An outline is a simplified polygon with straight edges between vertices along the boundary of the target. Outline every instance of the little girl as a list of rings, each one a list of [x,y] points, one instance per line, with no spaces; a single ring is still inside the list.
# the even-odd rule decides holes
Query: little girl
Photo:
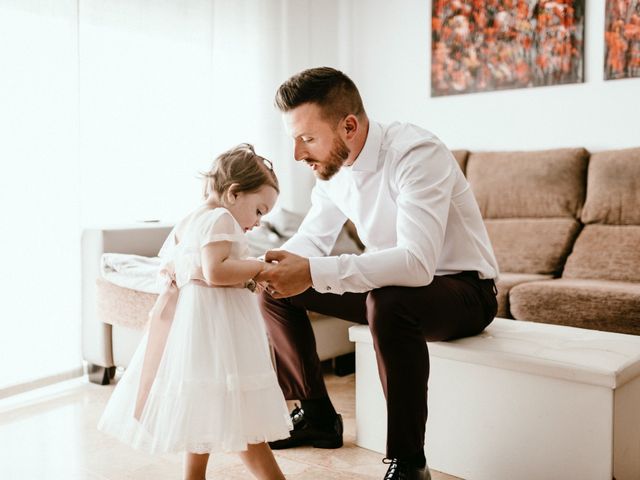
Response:
[[[270,162],[255,154],[252,145],[243,144],[222,154],[215,160],[211,171],[205,174],[205,201],[173,229],[160,253],[163,260],[163,274],[170,279],[150,315],[150,326],[125,373],[119,381],[97,428],[137,448],[153,453],[186,451],[185,478],[204,480],[210,452],[239,452],[242,460],[257,479],[285,479],[266,442],[287,438],[292,427],[287,407],[272,366],[266,332],[256,298],[247,286],[255,288],[254,278],[265,268],[265,263],[247,258],[248,246],[244,233],[258,225],[261,217],[272,209],[279,192],[278,183]]]

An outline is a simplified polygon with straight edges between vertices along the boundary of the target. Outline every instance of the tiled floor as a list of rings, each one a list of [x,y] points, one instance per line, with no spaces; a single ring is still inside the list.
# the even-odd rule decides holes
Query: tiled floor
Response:
[[[113,387],[102,387],[81,380],[67,382],[49,393],[23,400],[13,405],[3,402],[0,406],[0,479],[7,480],[57,479],[72,480],[160,480],[181,478],[182,455],[151,456],[134,451],[98,431],[96,424]],[[327,384],[337,410],[343,414],[345,426],[345,447],[334,450],[300,448],[276,452],[277,459],[288,480],[303,480],[382,479],[387,467],[381,463],[382,455],[355,446],[354,375],[343,377],[327,375]],[[207,479],[249,479],[248,474],[236,455],[220,455],[211,456]],[[455,480],[455,477],[432,471],[434,480]]]

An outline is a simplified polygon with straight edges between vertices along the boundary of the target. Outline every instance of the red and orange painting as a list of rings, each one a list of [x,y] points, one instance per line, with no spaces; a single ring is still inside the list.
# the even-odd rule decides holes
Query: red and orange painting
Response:
[[[605,30],[605,80],[635,77],[640,77],[640,0],[607,0],[606,5]]]
[[[432,25],[431,94],[437,96],[583,82],[584,0],[556,0],[550,1],[518,0],[433,0]]]

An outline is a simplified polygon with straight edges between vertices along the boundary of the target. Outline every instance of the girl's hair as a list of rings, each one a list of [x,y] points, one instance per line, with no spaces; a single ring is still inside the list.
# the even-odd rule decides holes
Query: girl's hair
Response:
[[[219,155],[214,161],[210,171],[201,173],[204,180],[204,187],[203,192],[205,199],[214,191],[221,198],[233,183],[238,185],[234,188],[235,193],[244,192],[253,192],[265,185],[272,186],[279,194],[279,184],[272,165],[270,161],[256,154],[253,145],[247,143],[243,143]]]

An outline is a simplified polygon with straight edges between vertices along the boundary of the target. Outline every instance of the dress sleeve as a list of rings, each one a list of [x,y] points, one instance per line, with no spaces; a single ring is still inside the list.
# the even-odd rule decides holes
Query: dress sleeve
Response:
[[[156,286],[159,292],[161,292],[171,284],[175,277],[175,261],[174,263],[176,247],[176,227],[174,227],[169,234],[158,253],[160,261],[158,272],[156,276]]]
[[[245,238],[236,221],[230,213],[225,209],[220,208],[211,211],[211,213],[205,217],[199,232],[199,243],[201,248],[211,243],[221,241],[240,242]]]
[[[176,244],[175,236],[176,238],[176,226],[170,232],[159,251],[158,257],[164,260],[174,256]]]

